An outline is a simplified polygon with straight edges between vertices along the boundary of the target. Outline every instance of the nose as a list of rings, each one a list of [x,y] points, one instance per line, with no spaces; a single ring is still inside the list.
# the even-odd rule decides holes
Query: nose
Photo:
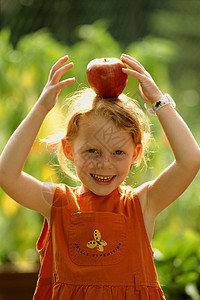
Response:
[[[112,156],[111,158],[112,154],[110,153],[104,153],[102,156],[101,160],[102,162],[102,167],[105,168],[111,168],[112,166]]]
[[[114,168],[113,167],[111,155],[112,154],[106,153],[107,154],[103,153],[105,154],[101,154],[95,162],[93,166],[94,168],[94,172],[97,173],[101,172],[102,170],[106,170]]]

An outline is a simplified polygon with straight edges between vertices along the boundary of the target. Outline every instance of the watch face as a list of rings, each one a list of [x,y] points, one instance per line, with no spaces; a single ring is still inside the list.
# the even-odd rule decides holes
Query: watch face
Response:
[[[152,109],[148,109],[145,103],[145,105],[144,105],[147,110],[150,114],[155,116],[157,112],[159,109],[160,108],[166,105],[166,104],[170,104],[174,109],[176,106],[176,105],[174,101],[170,95],[166,93],[160,98],[160,99],[152,104]]]

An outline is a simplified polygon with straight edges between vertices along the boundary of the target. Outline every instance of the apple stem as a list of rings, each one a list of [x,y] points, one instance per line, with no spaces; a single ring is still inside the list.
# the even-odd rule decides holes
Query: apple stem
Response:
[[[105,58],[104,57],[104,62],[108,62],[109,61]]]

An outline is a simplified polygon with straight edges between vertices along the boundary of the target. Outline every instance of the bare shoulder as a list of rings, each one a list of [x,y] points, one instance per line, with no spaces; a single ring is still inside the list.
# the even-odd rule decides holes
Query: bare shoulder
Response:
[[[146,206],[147,208],[148,196],[148,190],[150,183],[151,185],[151,180],[150,182],[147,182],[139,186],[135,189],[135,191],[139,199],[142,210],[143,214],[144,213]]]
[[[50,205],[52,205],[53,200],[55,192],[57,185],[57,184],[50,182],[45,182],[41,183],[43,184],[43,195],[45,199],[48,203]]]
[[[156,216],[151,213],[151,210],[149,210],[149,205],[148,194],[149,186],[151,185],[151,181],[143,184],[134,190],[137,193],[140,203],[142,211],[143,217],[144,222],[148,238],[149,238],[149,241],[151,241],[153,235],[155,219]]]
[[[43,192],[42,192],[44,200],[46,203],[45,207],[44,208],[44,212],[42,213],[46,218],[48,222],[48,225],[50,225],[51,212],[54,196],[56,188],[57,185],[51,182],[43,182]]]

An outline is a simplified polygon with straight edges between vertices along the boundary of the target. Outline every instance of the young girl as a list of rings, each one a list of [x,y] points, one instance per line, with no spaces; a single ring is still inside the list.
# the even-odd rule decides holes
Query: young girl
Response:
[[[41,256],[41,268],[34,297],[35,300],[52,299],[62,300],[101,299],[130,299],[165,299],[162,291],[159,285],[153,259],[153,253],[150,245],[156,216],[183,193],[198,172],[200,165],[200,150],[187,126],[174,108],[174,103],[168,95],[163,95],[143,66],[135,59],[126,55],[122,55],[121,60],[131,68],[122,71],[137,79],[142,96],[152,107],[152,111],[156,113],[171,146],[175,159],[157,178],[134,189],[123,185],[132,165],[142,160],[147,133],[144,124],[145,116],[135,103],[128,102],[123,95],[118,98],[108,99],[90,95],[85,103],[81,102],[84,97],[83,92],[75,104],[75,110],[68,116],[66,135],[60,140],[59,161],[63,154],[69,162],[73,162],[78,177],[82,183],[81,187],[74,188],[64,185],[56,185],[41,182],[22,171],[24,164],[43,121],[50,110],[54,107],[61,89],[74,82],[74,78],[60,81],[62,75],[73,67],[72,63],[64,65],[68,60],[68,56],[62,58],[53,66],[47,83],[39,99],[29,114],[13,134],[6,146],[0,158],[0,183],[2,188],[15,200],[22,205],[39,212],[45,216],[44,226],[37,244],[38,250]]]

